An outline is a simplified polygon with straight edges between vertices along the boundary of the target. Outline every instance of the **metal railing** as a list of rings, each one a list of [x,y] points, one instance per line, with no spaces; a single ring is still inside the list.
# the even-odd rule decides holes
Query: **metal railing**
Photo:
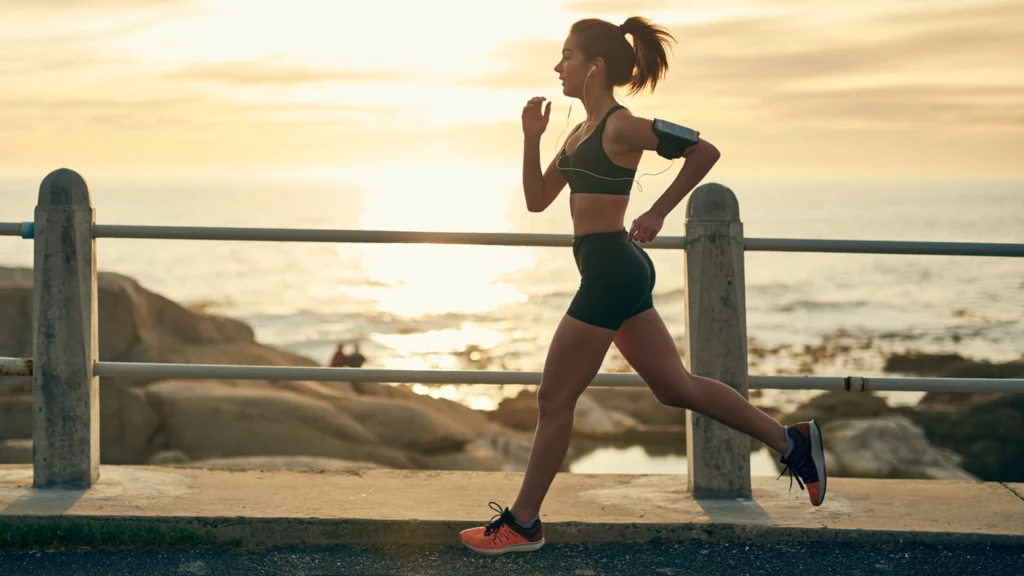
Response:
[[[556,247],[572,246],[571,236],[562,234],[437,232],[369,230],[167,226],[116,225],[93,225],[93,238],[237,241],[361,243],[413,244],[418,243],[500,246]],[[998,243],[817,239],[745,238],[744,251],[839,253],[913,255],[979,256],[998,257],[1024,257],[1024,244]],[[644,245],[645,249],[686,249],[686,236],[660,236],[655,240]],[[0,223],[0,236],[21,236],[31,240],[33,222]]]
[[[543,372],[527,371],[458,370],[444,369],[397,369],[181,364],[100,361],[93,364],[94,376],[128,379],[175,379],[352,382],[377,382],[421,384],[540,385]],[[748,389],[844,391],[848,392],[905,391],[985,393],[1024,392],[1024,379],[940,378],[836,376],[748,376]],[[599,373],[591,383],[591,387],[646,387],[646,383],[636,373]],[[0,377],[25,377],[33,375],[31,358],[0,358]]]
[[[66,404],[69,395],[88,405],[96,377],[175,379],[234,379],[502,385],[507,384],[538,385],[541,372],[468,370],[435,370],[130,363],[98,361],[95,303],[96,299],[95,240],[101,238],[315,242],[468,244],[502,246],[569,247],[573,238],[557,234],[474,233],[354,230],[165,226],[97,225],[85,181],[71,170],[57,170],[43,181],[35,222],[0,223],[0,236],[18,236],[36,241],[35,303],[54,307],[43,315],[35,311],[36,348],[33,359],[0,358],[0,376],[35,376],[34,385],[42,388],[42,406],[32,414],[51,422],[65,418],[55,408]],[[749,376],[747,372],[744,286],[731,280],[742,276],[744,251],[809,252],[1024,257],[1024,244],[810,239],[743,238],[736,197],[725,187],[710,183],[695,189],[687,205],[687,236],[662,236],[644,247],[686,251],[688,351],[692,372],[721,380],[745,394],[750,389],[859,391],[1024,392],[1024,379],[906,378],[847,376]],[[55,438],[36,439],[38,455],[61,450],[67,470],[56,470],[42,458],[35,458],[36,485],[91,483],[99,476],[90,447],[97,439],[87,417],[54,427]],[[704,421],[701,442],[712,443],[746,474],[724,474],[721,456],[715,465],[691,454],[689,480],[692,491],[726,495],[749,495],[749,452],[744,439],[719,424]],[[645,386],[637,374],[598,373],[593,386]],[[729,304],[707,307],[704,299],[709,295],[720,301],[724,293]],[[39,367],[49,363],[48,382],[39,377]],[[87,350],[86,357],[68,355],[79,348]],[[702,309],[697,321],[689,311]]]

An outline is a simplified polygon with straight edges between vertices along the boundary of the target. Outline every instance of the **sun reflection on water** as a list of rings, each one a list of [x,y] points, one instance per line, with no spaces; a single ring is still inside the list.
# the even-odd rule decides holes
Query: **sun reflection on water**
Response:
[[[503,281],[502,277],[534,266],[534,257],[528,247],[507,247],[417,244],[368,244],[360,246],[364,270],[373,286],[362,295],[377,301],[379,310],[407,317],[455,313],[484,313],[505,304],[524,301],[527,296],[511,283]],[[403,168],[373,175],[360,225],[364,229],[395,230],[507,232],[512,228],[508,210],[509,190],[515,181],[510,179],[509,170],[469,165],[444,165],[430,164]]]
[[[528,296],[505,277],[534,266],[535,260],[531,247],[513,247],[416,244],[363,244],[359,246],[363,270],[368,280],[364,286],[352,290],[353,295],[374,301],[380,311],[409,319],[455,314],[485,314],[504,305],[526,301]],[[514,171],[483,166],[429,164],[375,172],[366,182],[367,196],[359,224],[362,229],[395,230],[508,232],[512,229],[509,211],[509,194],[519,186]],[[431,331],[426,333],[375,335],[376,340],[394,349],[398,356],[413,360],[404,367],[454,368],[455,360],[451,355],[472,345],[488,347],[501,343],[502,333],[473,326],[470,319],[456,328]]]

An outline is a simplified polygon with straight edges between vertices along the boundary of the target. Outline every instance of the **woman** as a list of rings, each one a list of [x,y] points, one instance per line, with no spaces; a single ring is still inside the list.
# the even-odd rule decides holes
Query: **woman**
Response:
[[[624,218],[636,168],[645,150],[656,150],[671,137],[655,130],[651,120],[634,116],[615,101],[614,87],[628,86],[630,94],[654,87],[667,71],[666,46],[673,36],[644,18],[630,17],[620,26],[598,19],[576,21],[564,43],[561,59],[555,67],[567,96],[583,100],[587,120],[575,128],[543,174],[540,169],[539,143],[550,116],[550,104],[536,96],[525,105],[521,118],[525,139],[523,181],[526,204],[531,213],[545,210],[568,183],[573,224],[573,252],[581,277],[580,287],[552,338],[538,394],[539,419],[521,490],[511,509],[490,503],[499,516],[487,525],[462,531],[459,538],[472,551],[487,555],[536,550],[545,543],[538,510],[566,454],[571,438],[575,402],[597,373],[612,342],[662,404],[693,410],[751,436],[784,455],[781,460],[807,488],[813,505],[820,505],[825,495],[826,479],[820,432],[815,421],[785,428],[724,383],[690,374],[683,366],[676,345],[651,301],[656,272],[650,259],[638,244],[655,240],[667,215],[705,176],[720,157],[717,148],[699,137],[688,142],[682,155],[686,159],[677,177],[650,209],[624,228]]]

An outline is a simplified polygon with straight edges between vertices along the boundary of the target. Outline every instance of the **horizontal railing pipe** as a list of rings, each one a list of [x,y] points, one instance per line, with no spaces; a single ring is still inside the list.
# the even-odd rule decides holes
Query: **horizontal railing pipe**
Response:
[[[1024,392],[1024,379],[939,378],[891,377],[862,377],[856,376],[840,377],[806,376],[749,376],[749,388],[754,389],[850,391],[855,392],[888,391],[943,392],[975,393],[1005,393]]]
[[[797,252],[880,254],[929,255],[1012,257],[1024,257],[1024,244],[1004,243],[900,241],[862,240],[754,238],[746,238],[744,251]]]
[[[99,362],[94,367],[95,375],[120,378],[185,379],[287,380],[484,385],[540,385],[542,372],[427,369],[421,370],[395,369],[265,366]],[[984,379],[812,376],[749,376],[749,389],[864,391],[920,391],[988,393],[993,392],[1024,392],[1024,379]],[[590,385],[600,387],[643,387],[646,383],[635,373],[599,373]]]
[[[124,378],[282,380],[490,385],[539,385],[542,372],[426,369],[422,370],[395,369],[305,367],[144,363],[96,362],[94,370],[95,375]],[[984,393],[1024,392],[1024,379],[940,378],[783,375],[779,376],[749,376],[749,389],[848,391],[853,392],[898,391]],[[643,387],[646,383],[635,373],[599,373],[591,385],[601,387]],[[32,376],[32,358],[0,358],[0,377],[19,377]]]
[[[222,365],[177,364],[98,362],[95,366],[95,373],[100,376],[123,378],[198,379],[273,380],[410,383],[438,384],[521,385],[540,385],[541,372],[470,370],[425,369],[393,369]],[[602,373],[595,378],[593,386],[646,386],[636,374],[624,373]]]
[[[0,357],[0,377],[29,377],[33,375],[33,360],[30,358],[12,358]]]
[[[505,246],[566,247],[572,245],[572,236],[564,234],[491,233],[323,229],[117,225],[97,225],[92,229],[95,238],[198,240],[290,242],[375,243],[413,244],[418,243]],[[868,254],[1024,257],[1024,244],[1010,243],[942,242],[822,239],[745,238],[744,251],[839,253]],[[685,236],[663,236],[645,245],[646,249],[685,249]],[[31,223],[0,223],[0,235],[31,237]]]
[[[567,247],[572,245],[572,236],[568,234],[538,234],[516,233],[400,231],[378,230],[251,228],[160,226],[97,225],[92,230],[96,238],[173,239],[182,240],[230,240],[253,241],[362,243],[413,243],[514,246]],[[663,237],[648,245],[652,248],[685,248],[685,237]]]

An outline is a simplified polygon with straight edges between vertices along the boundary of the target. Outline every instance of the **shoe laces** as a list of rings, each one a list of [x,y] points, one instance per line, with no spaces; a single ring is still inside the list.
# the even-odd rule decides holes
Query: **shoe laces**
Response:
[[[811,459],[806,457],[793,462],[784,457],[780,459],[786,466],[777,478],[778,479],[788,472],[790,477],[790,484],[789,489],[791,492],[794,477],[802,492],[805,488],[801,479],[811,477],[811,468],[809,468],[812,464]],[[797,474],[794,476],[794,470]]]
[[[497,533],[503,525],[507,523],[507,519],[505,517],[505,509],[499,504],[493,501],[489,503],[489,508],[497,513],[486,526],[484,532],[484,536],[489,536],[494,533]]]

